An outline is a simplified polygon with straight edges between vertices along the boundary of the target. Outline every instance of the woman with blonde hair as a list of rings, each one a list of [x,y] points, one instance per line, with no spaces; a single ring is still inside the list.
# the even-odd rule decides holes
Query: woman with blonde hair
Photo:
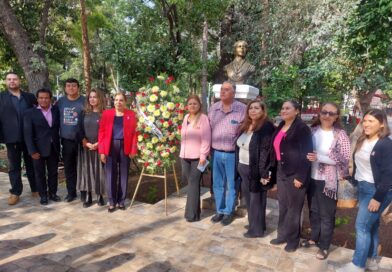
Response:
[[[274,130],[274,126],[268,119],[266,106],[261,100],[254,100],[248,103],[243,123],[240,128],[241,133],[236,142],[236,163],[238,172],[241,177],[241,193],[245,197],[248,216],[249,227],[244,236],[248,238],[259,237],[263,237],[266,229],[266,222],[265,218],[266,214],[267,191],[272,188],[276,181],[270,177],[270,162],[271,140]]]
[[[98,205],[103,206],[104,202],[103,196],[104,192],[105,176],[103,167],[98,152],[98,132],[100,119],[105,106],[104,93],[99,89],[92,89],[88,95],[83,113],[81,119],[81,133],[80,137],[83,145],[79,149],[77,169],[77,187],[81,194],[83,203],[83,207],[87,208],[92,205],[92,194],[93,188],[98,197]]]
[[[196,95],[190,95],[187,100],[187,105],[188,113],[185,117],[182,125],[181,136],[181,147],[180,154],[182,169],[182,179],[188,181],[187,200],[185,210],[185,217],[188,222],[200,221],[200,182],[202,174],[198,167],[204,167],[205,164],[210,151],[211,135],[211,131],[209,121],[207,116],[201,112],[201,103],[200,98]]]

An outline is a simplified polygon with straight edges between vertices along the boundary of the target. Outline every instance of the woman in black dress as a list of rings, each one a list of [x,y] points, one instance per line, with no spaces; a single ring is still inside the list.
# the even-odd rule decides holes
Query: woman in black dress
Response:
[[[92,205],[92,191],[94,190],[98,197],[98,205],[102,206],[105,204],[103,197],[105,185],[105,178],[104,169],[98,153],[98,133],[100,118],[105,106],[105,100],[102,91],[98,89],[92,89],[88,96],[88,97],[82,118],[82,133],[81,137],[82,141],[82,146],[79,151],[78,160],[77,186],[81,193],[83,203],[83,207],[87,208]]]

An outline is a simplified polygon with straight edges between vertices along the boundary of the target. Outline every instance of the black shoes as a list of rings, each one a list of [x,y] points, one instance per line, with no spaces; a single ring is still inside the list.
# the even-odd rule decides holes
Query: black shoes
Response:
[[[224,226],[226,226],[232,223],[233,219],[233,215],[229,214],[231,215],[224,215],[222,220],[221,223]]]
[[[98,203],[97,201],[98,206],[104,206],[105,204],[104,200],[102,195],[99,195]]]
[[[64,200],[69,203],[70,202],[74,201],[75,200],[77,196],[76,195],[72,195],[68,194],[65,198]]]
[[[225,216],[222,214],[217,214],[219,213],[215,214],[211,219],[211,222],[216,223],[220,222],[223,218]]]
[[[92,204],[92,196],[91,192],[88,192],[87,196],[85,196],[85,200],[83,204],[83,207],[86,208],[90,207]]]
[[[276,238],[272,240],[271,239],[270,244],[275,245],[280,245],[285,243],[285,241],[280,240],[277,238]]]
[[[248,232],[247,232],[242,235],[246,238],[259,238],[265,236],[263,235],[255,235]]]
[[[199,219],[190,219],[186,218],[186,221],[190,223],[195,222],[197,222],[201,220]]]
[[[48,197],[46,196],[41,196],[40,203],[42,205],[48,205]]]
[[[61,200],[61,199],[58,195],[54,194],[50,194],[49,196],[49,200],[56,202],[62,201]]]
[[[123,205],[119,205],[118,208],[120,210],[124,210],[127,208]]]
[[[294,252],[296,251],[297,247],[293,247],[288,245],[286,245],[284,249],[285,251],[289,253]]]
[[[114,206],[109,206],[108,208],[108,212],[111,213],[113,213],[116,209],[116,207]]]

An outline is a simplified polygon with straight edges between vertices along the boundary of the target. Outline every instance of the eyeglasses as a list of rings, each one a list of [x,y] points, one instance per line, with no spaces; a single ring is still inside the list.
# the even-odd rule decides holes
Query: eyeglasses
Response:
[[[322,116],[323,114],[324,116],[328,115],[332,117],[337,115],[337,113],[336,112],[326,111],[322,111],[320,112]]]

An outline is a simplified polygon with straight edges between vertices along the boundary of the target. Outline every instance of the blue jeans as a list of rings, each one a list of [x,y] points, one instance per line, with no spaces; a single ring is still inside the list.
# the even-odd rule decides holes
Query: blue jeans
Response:
[[[378,238],[380,219],[382,213],[392,200],[392,191],[389,191],[377,212],[370,212],[368,209],[368,204],[373,197],[376,191],[375,184],[364,181],[359,181],[358,186],[359,208],[356,220],[355,229],[356,227],[356,245],[352,263],[361,268],[365,268],[366,264],[367,258],[373,258],[377,256]]]
[[[235,153],[227,153],[214,150],[213,167],[213,189],[215,200],[216,210],[218,214],[222,214],[229,215],[233,213],[235,202],[237,195],[238,182],[235,181]]]

